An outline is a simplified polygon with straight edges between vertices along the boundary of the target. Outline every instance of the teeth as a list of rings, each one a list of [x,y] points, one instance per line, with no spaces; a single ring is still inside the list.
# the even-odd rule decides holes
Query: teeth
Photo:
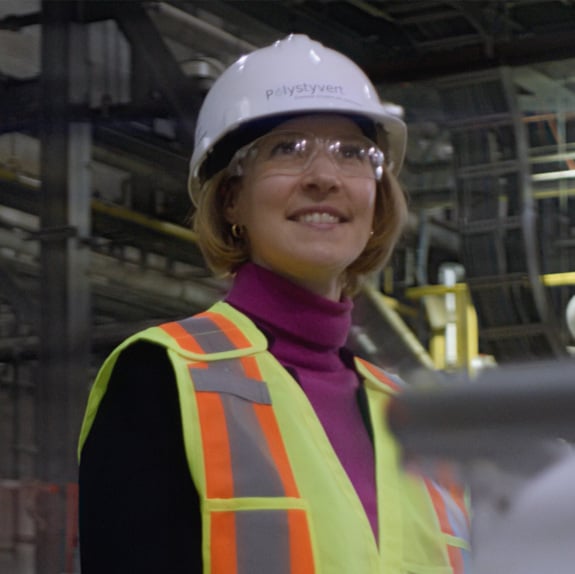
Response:
[[[306,223],[337,223],[341,220],[339,218],[331,214],[323,212],[319,213],[317,212],[300,215],[297,219],[299,222]]]

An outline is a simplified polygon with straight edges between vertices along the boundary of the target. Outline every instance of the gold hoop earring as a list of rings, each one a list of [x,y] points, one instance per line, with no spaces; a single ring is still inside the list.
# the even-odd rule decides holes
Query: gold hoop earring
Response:
[[[233,238],[238,240],[243,238],[243,229],[239,224],[235,223],[231,225],[231,234]]]

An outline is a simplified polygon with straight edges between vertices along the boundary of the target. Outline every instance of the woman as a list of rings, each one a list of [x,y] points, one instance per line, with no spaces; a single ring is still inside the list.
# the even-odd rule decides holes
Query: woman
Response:
[[[200,315],[138,333],[119,347],[104,364],[92,391],[82,432],[80,478],[82,572],[329,573],[447,574],[463,572],[466,518],[459,500],[431,481],[403,474],[383,417],[387,401],[399,386],[395,379],[346,350],[353,296],[363,276],[384,265],[405,222],[406,203],[395,177],[400,168],[405,146],[405,126],[382,106],[372,85],[359,68],[344,56],[297,34],[240,59],[217,80],[206,98],[198,119],[196,145],[191,161],[190,190],[197,207],[194,223],[206,261],[218,273],[230,273],[235,278],[226,299]]]

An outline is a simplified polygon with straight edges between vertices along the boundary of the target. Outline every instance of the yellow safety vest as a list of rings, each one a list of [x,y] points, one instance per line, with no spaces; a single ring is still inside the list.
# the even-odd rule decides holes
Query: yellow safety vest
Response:
[[[247,317],[222,301],[200,315],[143,331],[121,344],[104,363],[91,392],[80,438],[80,452],[91,427],[118,356],[125,347],[140,339],[150,341],[166,347],[176,376],[187,460],[201,503],[204,574],[462,574],[468,571],[468,520],[460,491],[445,488],[432,481],[402,471],[397,446],[386,427],[384,414],[390,397],[397,391],[397,381],[366,361],[356,358],[356,371],[363,377],[374,437],[378,502],[379,540],[376,540],[360,500],[303,390],[267,349],[267,339]]]

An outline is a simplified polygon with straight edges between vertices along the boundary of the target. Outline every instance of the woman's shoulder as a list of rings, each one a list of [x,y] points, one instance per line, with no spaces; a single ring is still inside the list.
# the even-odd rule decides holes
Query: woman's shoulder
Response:
[[[144,339],[134,339],[131,343],[123,348],[119,354],[118,363],[129,364],[141,364],[142,362],[151,363],[159,363],[163,362],[167,359],[166,348],[161,344]]]
[[[133,401],[136,397],[140,406],[149,399],[150,405],[159,400],[156,407],[164,402],[161,398],[170,392],[169,387],[175,387],[169,383],[175,380],[173,368],[168,356],[166,348],[158,344],[143,340],[137,340],[121,350],[110,374],[106,396],[110,400]]]

